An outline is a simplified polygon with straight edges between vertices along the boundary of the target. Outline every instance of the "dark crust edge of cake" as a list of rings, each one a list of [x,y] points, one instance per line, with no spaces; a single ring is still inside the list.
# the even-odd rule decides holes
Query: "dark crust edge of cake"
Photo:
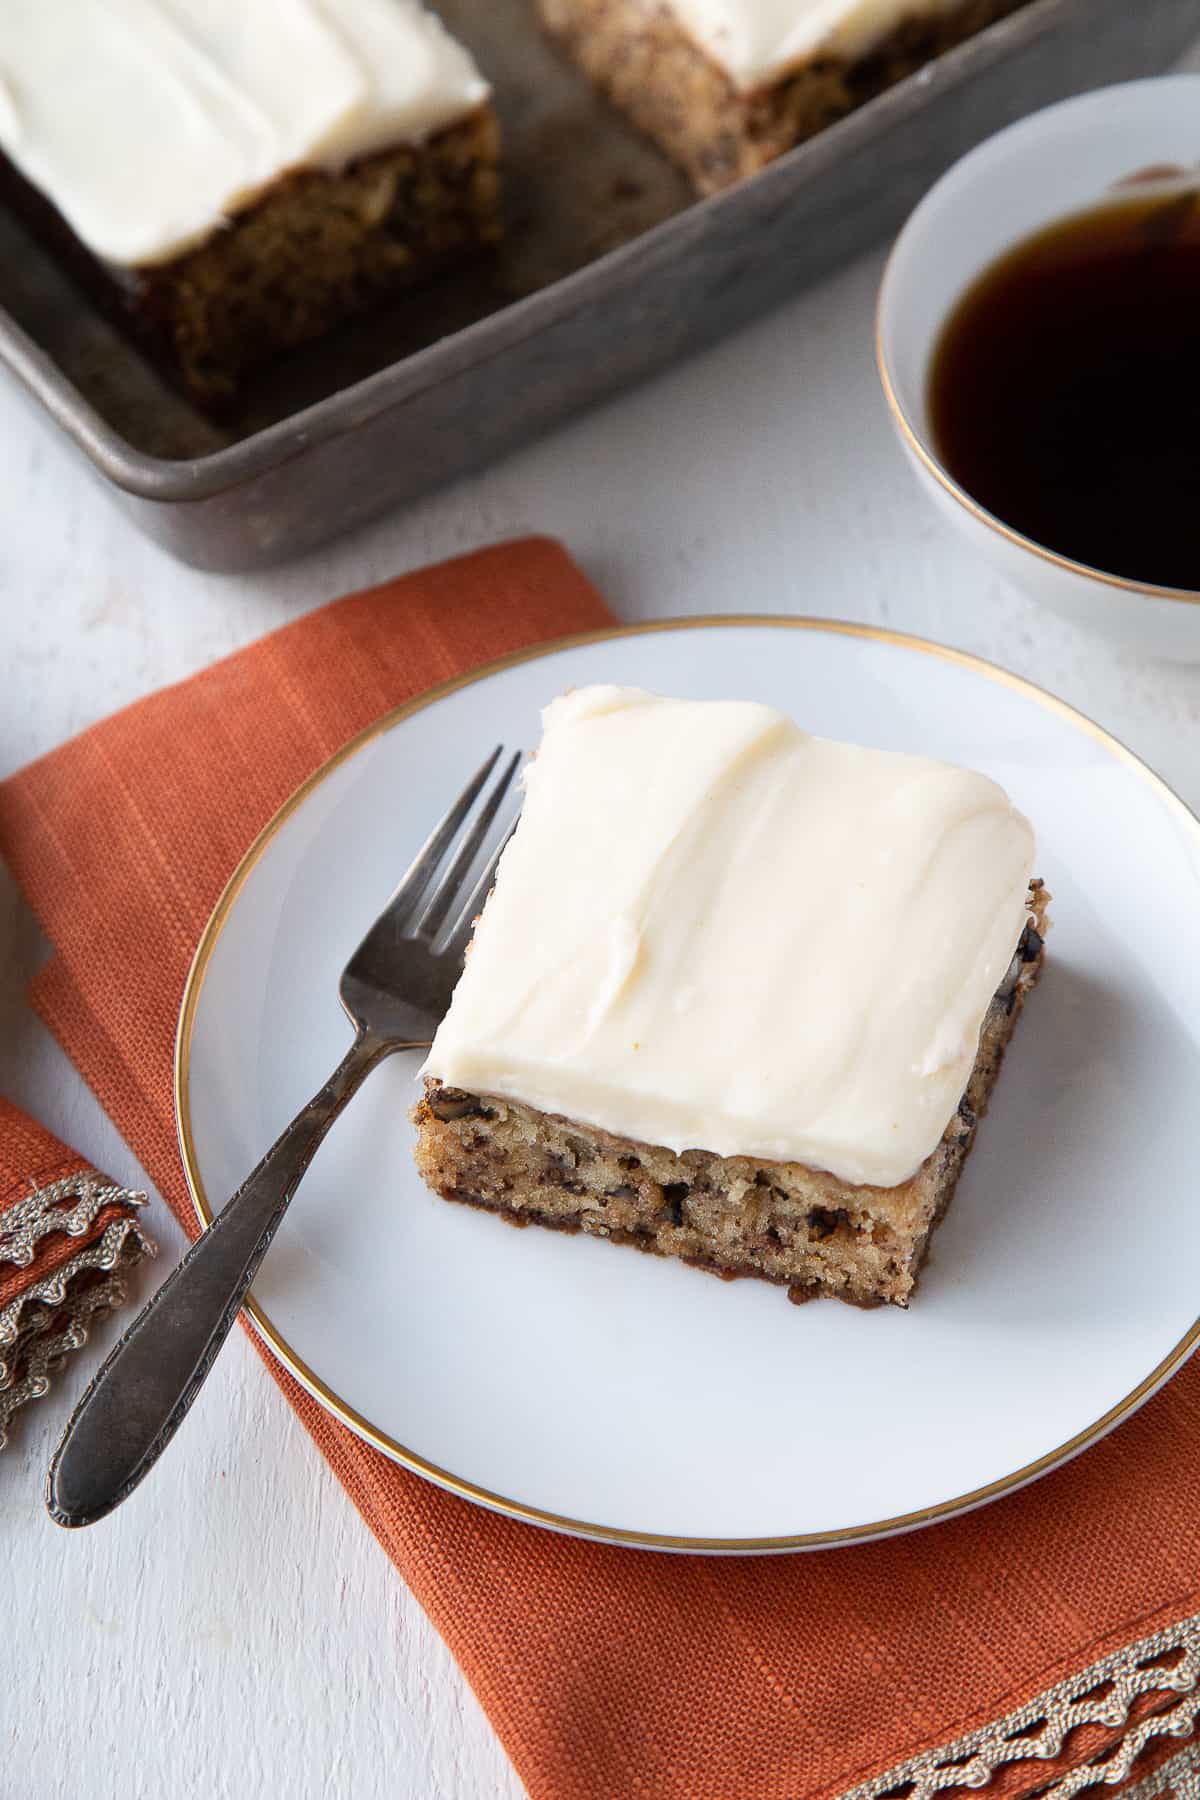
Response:
[[[420,142],[393,144],[352,160],[336,172],[301,165],[281,172],[271,183],[221,221],[199,242],[162,262],[121,267],[97,255],[81,239],[53,201],[0,150],[0,201],[59,265],[87,300],[205,416],[218,422],[235,403],[248,376],[279,355],[313,340],[406,288],[430,280],[471,255],[483,253],[499,241],[503,231],[498,197],[471,215],[477,229],[473,238],[451,253],[396,274],[396,280],[361,303],[337,310],[321,326],[298,337],[287,337],[209,382],[193,379],[171,336],[171,291],[189,280],[199,261],[222,240],[233,236],[302,184],[329,182],[330,186],[384,169],[400,154],[411,152],[427,164],[462,137],[475,138],[480,155],[475,171],[500,178],[498,123],[492,101],[487,100]]]
[[[787,1279],[746,1265],[731,1266],[693,1255],[674,1255],[662,1250],[643,1233],[611,1227],[605,1242],[635,1248],[644,1254],[656,1256],[712,1275],[725,1282],[754,1279],[787,1289],[788,1299],[798,1305],[831,1296],[818,1283],[803,1287]],[[532,1212],[521,1214],[458,1189],[438,1189],[439,1198],[476,1209],[521,1230],[534,1226],[568,1235],[592,1236],[577,1222],[540,1216]],[[889,1302],[881,1298],[867,1298],[845,1293],[835,1297],[862,1310],[872,1311],[892,1303],[906,1308],[907,1303]],[[928,1259],[927,1243],[921,1265]]]
[[[956,1138],[950,1153],[953,1160],[944,1178],[939,1203],[918,1246],[908,1295],[899,1299],[834,1292],[820,1283],[802,1284],[747,1264],[731,1265],[693,1255],[681,1255],[665,1250],[643,1233],[613,1226],[607,1230],[605,1241],[679,1262],[728,1282],[745,1277],[785,1287],[791,1303],[801,1305],[817,1299],[834,1298],[868,1312],[889,1305],[905,1311],[929,1258],[934,1233],[947,1212],[1003,1066],[1005,1056],[1025,1003],[1040,978],[1045,962],[1045,936],[1051,924],[1046,911],[1049,898],[1041,878],[1030,881],[1030,909],[1033,915],[1022,934],[1013,958],[1021,961],[1020,976],[1007,996],[1000,988],[988,1008],[1002,1007],[1008,1020],[1007,1030],[991,1054],[991,1067],[972,1106],[969,1127]],[[434,1190],[439,1198],[475,1208],[522,1230],[531,1225],[572,1235],[592,1236],[575,1220],[549,1217],[530,1209],[520,1213],[458,1188],[440,1187]],[[958,1117],[981,1070],[979,1057],[951,1123]],[[419,1127],[429,1105],[428,1094],[412,1111]],[[947,1139],[943,1137],[922,1168],[947,1151]]]
[[[962,0],[947,13],[907,14],[861,58],[815,55],[746,90],[738,88],[718,62],[690,36],[661,0],[536,0],[541,27],[604,96],[689,177],[700,194],[715,193],[752,174],[923,67],[1033,0]],[[631,78],[635,63],[649,69],[660,59],[672,67],[660,80]]]

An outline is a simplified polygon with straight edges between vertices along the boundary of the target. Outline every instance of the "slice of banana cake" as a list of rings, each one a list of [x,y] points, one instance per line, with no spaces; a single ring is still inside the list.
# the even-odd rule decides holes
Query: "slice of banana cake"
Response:
[[[755,1275],[785,1285],[795,1301],[827,1293],[861,1305],[908,1304],[934,1227],[947,1207],[1021,1009],[1042,968],[1047,894],[1032,876],[1031,826],[990,778],[942,762],[813,737],[777,710],[759,704],[668,700],[623,687],[587,687],[552,702],[526,782],[525,805],[425,1069],[415,1157],[424,1180],[440,1195],[491,1209],[513,1221],[579,1230],[733,1275]]]

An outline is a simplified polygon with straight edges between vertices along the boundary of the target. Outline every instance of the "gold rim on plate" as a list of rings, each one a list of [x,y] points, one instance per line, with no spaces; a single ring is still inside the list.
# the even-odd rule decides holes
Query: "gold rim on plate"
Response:
[[[176,1038],[174,1084],[178,1136],[185,1175],[199,1221],[206,1229],[213,1215],[198,1168],[190,1116],[188,1089],[193,1027],[209,961],[243,885],[280,828],[331,773],[368,744],[447,695],[517,665],[595,643],[686,629],[755,627],[820,631],[884,642],[949,661],[1023,694],[1090,736],[1139,775],[1199,838],[1200,821],[1171,788],[1119,740],[1062,700],[1025,679],[973,655],[897,631],[853,623],[783,615],[746,614],[682,618],[601,629],[510,653],[475,671],[451,679],[397,707],[357,735],[304,782],[254,840],[228,882],[201,936],[185,986]],[[867,1541],[918,1528],[962,1513],[1017,1490],[1089,1446],[1138,1409],[1186,1360],[1200,1341],[1200,1317],[1154,1370],[1104,1415],[1068,1441],[1007,1476],[952,1499],[890,1519],[821,1532],[763,1538],[695,1538],[635,1531],[565,1517],[488,1490],[437,1466],[383,1432],[347,1404],[303,1361],[251,1296],[245,1306],[259,1334],[299,1383],[354,1433],[393,1460],[459,1496],[516,1519],[585,1538],[647,1549],[704,1553],[762,1553],[805,1550]]]

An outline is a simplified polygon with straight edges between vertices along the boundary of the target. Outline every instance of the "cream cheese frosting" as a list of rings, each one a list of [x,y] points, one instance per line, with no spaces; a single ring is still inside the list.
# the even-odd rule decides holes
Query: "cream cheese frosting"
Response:
[[[526,772],[522,820],[504,855],[455,995],[430,1051],[425,1071],[450,1085],[508,1098],[651,1144],[809,1164],[851,1183],[893,1187],[912,1176],[939,1141],[968,1083],[985,1011],[1009,965],[1025,922],[1034,843],[1031,827],[992,779],[938,761],[816,738],[767,705],[669,700],[633,689],[604,686],[576,690],[546,708],[542,746]]]
[[[420,141],[481,105],[490,91],[468,53],[417,0],[5,0],[0,10],[0,147],[30,183],[46,194],[93,255],[127,268],[168,259],[191,247],[283,173],[298,166],[335,169],[385,146]]]
[[[952,10],[962,0],[668,0],[668,5],[687,34],[727,74],[737,87],[747,92],[784,74],[795,64],[820,55],[853,61],[869,53],[902,21]]]

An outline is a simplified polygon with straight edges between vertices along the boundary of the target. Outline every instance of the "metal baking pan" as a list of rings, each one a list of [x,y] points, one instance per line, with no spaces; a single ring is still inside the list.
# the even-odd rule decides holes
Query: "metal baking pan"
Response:
[[[248,393],[241,413],[218,428],[191,411],[92,307],[13,219],[0,215],[0,358],[54,419],[141,528],[184,561],[213,570],[243,570],[293,555],[495,457],[557,421],[741,325],[894,228],[925,188],[964,151],[1021,114],[1094,85],[1160,71],[1178,57],[1200,31],[1199,0],[1034,0],[739,186],[705,202],[539,37],[530,0],[439,0],[438,8],[492,76],[506,139],[508,241],[494,262],[458,273],[277,363]]]

